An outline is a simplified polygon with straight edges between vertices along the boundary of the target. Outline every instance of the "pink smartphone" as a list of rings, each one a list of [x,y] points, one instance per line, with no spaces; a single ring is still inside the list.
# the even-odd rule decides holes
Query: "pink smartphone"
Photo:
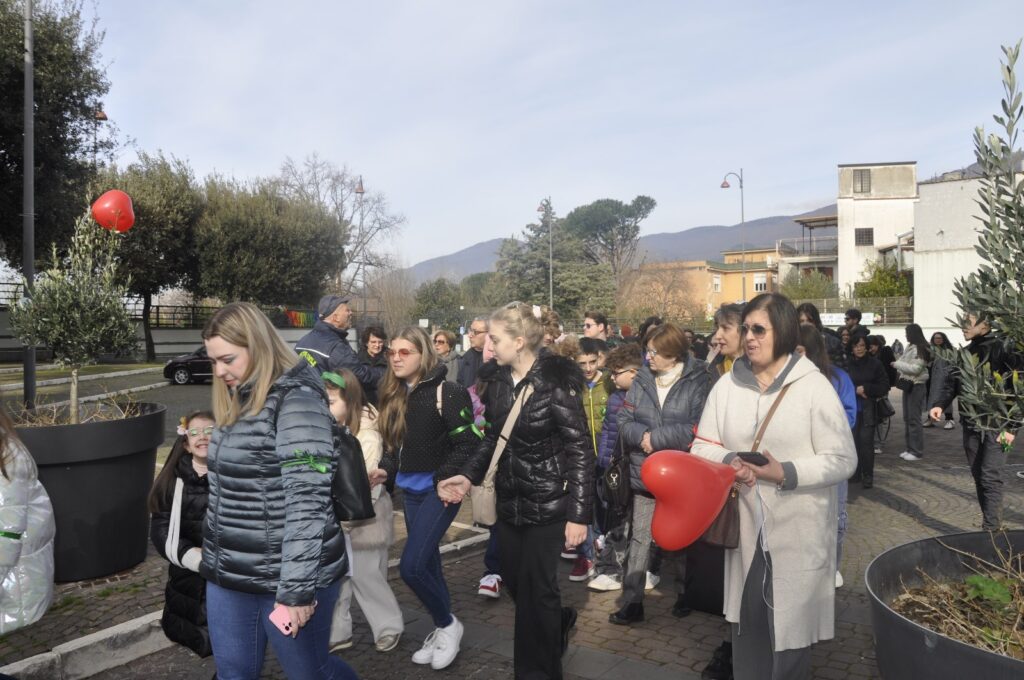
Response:
[[[269,616],[269,620],[275,625],[282,634],[289,636],[293,633],[293,628],[287,608],[283,605],[278,604]]]

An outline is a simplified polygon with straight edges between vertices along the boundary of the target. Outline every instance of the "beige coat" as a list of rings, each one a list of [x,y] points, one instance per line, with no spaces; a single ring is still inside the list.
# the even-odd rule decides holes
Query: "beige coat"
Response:
[[[857,461],[853,438],[842,405],[831,384],[809,360],[795,355],[773,385],[761,395],[746,359],[737,360],[731,373],[721,378],[710,393],[691,453],[722,463],[734,457],[734,452],[750,450],[757,430],[784,383],[792,385],[766,430],[761,447],[782,462],[787,474],[787,489],[796,478],[795,488],[780,491],[774,483],[758,482],[755,487],[742,487],[740,498],[740,546],[725,552],[724,610],[727,621],[738,623],[743,587],[754,556],[759,528],[758,495],[763,503],[765,544],[772,561],[773,610],[776,651],[801,648],[834,636],[834,592],[837,522],[837,484],[853,475]]]

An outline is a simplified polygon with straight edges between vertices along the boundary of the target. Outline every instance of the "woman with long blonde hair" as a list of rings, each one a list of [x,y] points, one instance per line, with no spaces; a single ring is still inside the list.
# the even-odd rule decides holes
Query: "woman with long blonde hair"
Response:
[[[260,672],[268,639],[288,677],[349,679],[358,677],[344,661],[328,654],[332,612],[339,593],[340,579],[348,570],[343,536],[330,500],[331,480],[338,463],[333,444],[332,423],[322,379],[284,343],[266,316],[251,303],[232,303],[217,311],[203,330],[203,339],[214,369],[213,408],[216,424],[209,446],[208,465],[209,496],[200,572],[207,581],[207,618],[218,678],[255,677]]]
[[[443,503],[435,490],[438,482],[461,473],[478,440],[474,432],[471,400],[465,387],[445,379],[445,367],[439,363],[429,335],[420,327],[406,327],[393,338],[388,351],[389,368],[380,385],[378,425],[383,438],[385,451],[381,466],[402,492],[404,513],[408,537],[400,562],[400,575],[431,615],[435,628],[412,658],[415,664],[430,664],[435,671],[447,667],[458,653],[463,631],[462,623],[452,614],[450,594],[442,571],[439,543],[459,510],[459,502]]]
[[[437,487],[442,497],[451,502],[461,501],[473,483],[482,483],[499,439],[517,402],[521,410],[512,427],[497,467],[496,479],[498,552],[502,581],[515,602],[514,677],[562,679],[561,660],[577,615],[572,607],[562,607],[557,572],[560,549],[576,548],[585,540],[593,509],[595,461],[582,401],[584,376],[574,360],[541,350],[545,333],[542,308],[514,302],[492,314],[489,329],[498,366],[495,389],[488,388],[486,416],[491,425],[467,468],[468,473],[442,481]]]

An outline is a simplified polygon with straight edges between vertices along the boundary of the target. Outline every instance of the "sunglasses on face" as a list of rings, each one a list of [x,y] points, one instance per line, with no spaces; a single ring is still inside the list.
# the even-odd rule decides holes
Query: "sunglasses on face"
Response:
[[[387,356],[390,358],[394,358],[396,355],[404,359],[408,357],[413,354],[419,354],[418,351],[417,351],[404,348],[400,349],[387,349]]]
[[[754,324],[752,325],[744,324],[740,327],[744,333],[751,333],[755,338],[760,339],[764,338],[767,333],[772,328],[759,324]]]
[[[432,342],[436,345],[444,345],[448,344],[446,340],[441,338],[437,338]]]
[[[214,426],[207,426],[202,428],[191,428],[187,430],[188,435],[195,437],[202,435],[211,436],[214,430]]]
[[[586,329],[594,328],[598,324],[592,323],[584,323],[583,326]]]

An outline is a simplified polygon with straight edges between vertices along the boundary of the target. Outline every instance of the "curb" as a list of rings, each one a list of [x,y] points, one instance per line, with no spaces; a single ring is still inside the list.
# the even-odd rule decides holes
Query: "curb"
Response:
[[[161,610],[53,647],[50,651],[1,667],[0,672],[25,680],[75,680],[89,677],[97,673],[124,665],[138,658],[166,649],[174,644],[166,638],[160,625]]]
[[[171,647],[175,644],[166,638],[160,624],[162,609],[56,646],[52,650],[0,667],[0,672],[22,680],[76,680],[88,678],[98,673],[125,665],[138,659]],[[489,539],[489,531],[482,529],[475,529],[481,534],[440,546],[441,554],[460,553]],[[397,558],[389,561],[389,579],[397,577],[397,571],[392,571],[401,561]]]
[[[134,369],[126,371],[88,375],[77,378],[79,383],[103,379],[127,377],[144,374],[161,372],[163,370],[160,366],[142,369]],[[71,383],[71,378],[55,378],[47,380],[37,381],[36,386],[41,387],[53,386]],[[23,385],[16,383],[8,383],[10,384],[0,385],[0,393],[11,392],[21,392],[23,389]]]
[[[79,398],[79,403],[84,403],[100,401],[113,397],[122,396],[151,390],[161,388],[167,386],[167,381],[163,382],[101,394]],[[70,404],[70,400],[59,401],[46,404],[47,407],[58,407]]]

